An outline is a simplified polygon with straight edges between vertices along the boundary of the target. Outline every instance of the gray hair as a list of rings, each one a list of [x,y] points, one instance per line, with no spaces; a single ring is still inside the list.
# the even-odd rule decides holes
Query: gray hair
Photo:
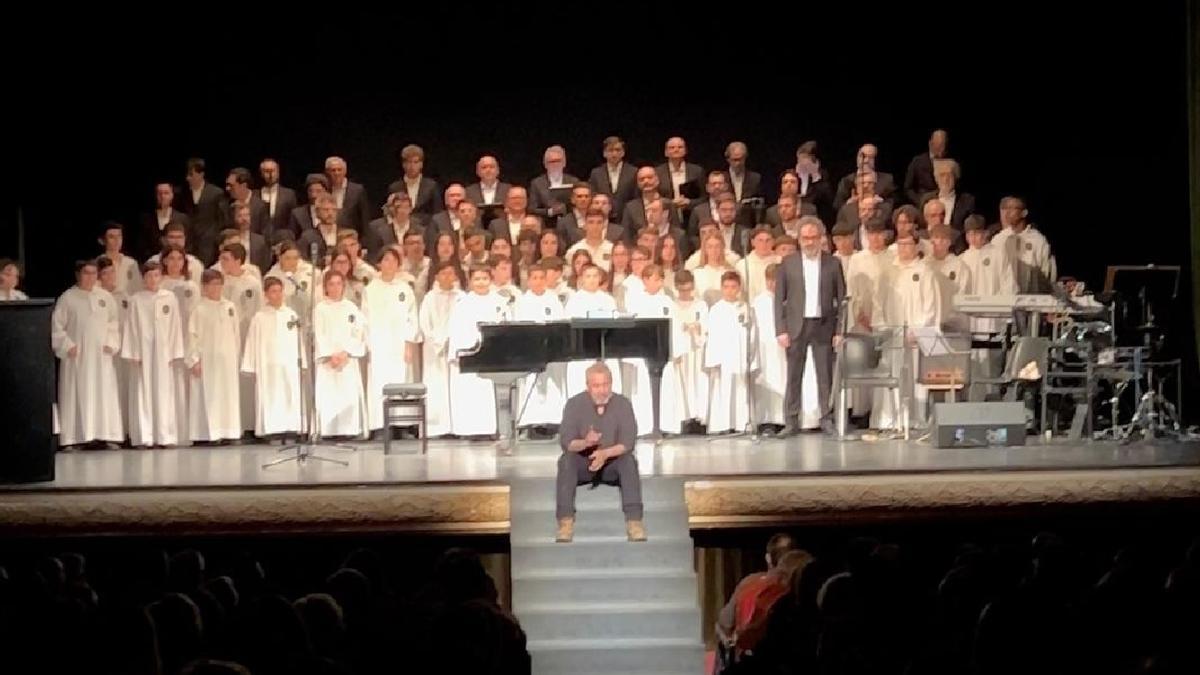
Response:
[[[826,233],[826,228],[823,222],[816,216],[809,215],[807,216],[803,216],[799,219],[798,224],[797,231],[809,225],[815,226],[822,236]]]
[[[938,169],[947,168],[951,171],[956,180],[961,177],[961,171],[960,166],[956,160],[948,158],[938,159],[933,161],[935,173]]]
[[[562,155],[565,160],[566,152],[564,147],[560,145],[553,145],[548,147],[547,147],[543,154],[543,162],[551,153],[556,152]]]
[[[740,149],[744,154],[748,155],[748,149],[745,143],[741,141],[734,141],[728,144],[725,153],[726,158],[736,149]]]
[[[613,377],[611,369],[609,367],[604,361],[598,360],[589,366],[586,371],[585,376],[586,378],[598,373],[604,374],[609,380],[611,382]]]
[[[346,162],[343,158],[336,156],[331,156],[326,159],[323,166],[327,169],[334,165],[339,164],[343,166],[347,166]]]

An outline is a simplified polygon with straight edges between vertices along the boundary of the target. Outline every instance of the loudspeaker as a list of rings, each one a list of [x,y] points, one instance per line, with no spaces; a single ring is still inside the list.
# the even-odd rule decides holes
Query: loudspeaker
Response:
[[[956,402],[935,404],[931,426],[933,442],[938,448],[965,447],[1012,446],[1024,445],[1026,436],[1026,416],[1024,404],[1020,402]]]
[[[32,300],[17,302],[0,302],[0,342],[5,352],[0,360],[0,425],[5,441],[0,447],[0,482],[27,482],[54,480],[56,443],[53,434],[52,407],[56,399],[55,384],[55,359],[51,349],[51,317],[54,305],[53,300]]]

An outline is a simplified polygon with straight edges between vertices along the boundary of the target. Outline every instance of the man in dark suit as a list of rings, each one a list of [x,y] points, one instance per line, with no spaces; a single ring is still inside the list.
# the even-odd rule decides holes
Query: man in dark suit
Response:
[[[698,234],[700,225],[707,222],[715,222],[718,199],[720,195],[727,192],[732,194],[728,182],[728,177],[725,172],[719,170],[709,171],[705,186],[707,197],[704,201],[696,204],[689,214],[687,231],[692,237]]]
[[[609,195],[614,213],[621,214],[626,203],[636,198],[638,194],[635,168],[624,161],[625,155],[625,142],[620,138],[613,135],[604,139],[603,152],[605,162],[592,170],[588,181],[594,193]]]
[[[867,221],[862,216],[870,207],[886,221],[890,222],[893,209],[891,202],[882,198],[878,193],[877,184],[877,175],[873,172],[863,172],[856,177],[856,185],[850,199],[839,209],[836,222],[858,225]],[[873,203],[873,207],[867,206]]]
[[[645,210],[647,221],[647,226],[637,233],[627,234],[627,239],[640,238],[642,232],[653,231],[658,242],[668,237],[675,239],[679,260],[686,260],[691,254],[692,250],[690,238],[682,228],[671,226],[669,216],[672,210],[667,200],[661,196],[647,204]]]
[[[741,204],[744,200],[761,197],[761,174],[747,169],[746,162],[748,151],[746,144],[740,141],[733,141],[727,147],[725,153],[727,168],[724,173],[730,190],[734,193],[736,200]]]
[[[295,191],[280,184],[280,167],[276,160],[267,157],[260,164],[260,176],[262,180],[262,187],[255,191],[256,196],[267,206],[270,222],[270,231],[289,229],[291,213],[298,205],[298,199]]]
[[[817,143],[813,141],[806,141],[799,146],[796,153],[797,162],[794,170],[790,170],[796,182],[796,194],[801,203],[797,206],[802,212],[809,204],[823,222],[831,222],[835,220],[836,210],[833,206],[835,196],[833,183],[826,169],[821,166]],[[787,171],[781,178],[781,182],[787,180]]]
[[[645,211],[648,204],[660,197],[665,197],[670,200],[669,196],[663,194],[660,188],[659,173],[654,167],[647,165],[639,168],[635,174],[640,196],[626,203],[621,216],[621,223],[627,232],[635,233],[645,227],[647,223]],[[679,210],[671,207],[669,216],[671,224],[676,227],[680,226]]]
[[[215,258],[216,243],[220,230],[224,228],[228,220],[227,200],[223,191],[216,186],[206,181],[206,165],[204,159],[192,158],[187,161],[187,169],[184,186],[178,191],[176,208],[187,215],[191,229],[186,239],[190,244],[190,252],[206,264],[211,264]]]
[[[466,201],[466,191],[462,184],[457,182],[448,184],[444,192],[443,199],[444,209],[433,215],[427,223],[418,223],[426,233],[426,250],[431,251],[435,240],[440,232],[458,232],[461,228],[461,223],[458,213],[458,206],[461,202]]]
[[[565,172],[566,158],[565,148],[555,145],[546,149],[543,156],[544,173],[534,178],[530,184],[528,194],[528,205],[529,211],[544,218],[549,222],[566,211],[566,206],[551,194],[551,189],[567,188],[580,181],[574,176]]]
[[[161,251],[161,241],[164,229],[170,222],[179,222],[188,231],[189,219],[185,214],[173,208],[175,193],[173,186],[169,183],[163,182],[155,185],[155,209],[151,212],[143,214],[142,219],[140,236],[137,244],[138,258],[143,259]]]
[[[478,206],[483,206],[504,203],[507,190],[512,186],[499,180],[500,167],[496,158],[487,154],[478,160],[476,166],[476,174],[480,181],[466,187],[465,197]]]
[[[410,144],[401,149],[400,156],[403,172],[402,178],[391,183],[388,189],[389,193],[407,192],[413,205],[412,214],[422,225],[429,221],[433,215],[443,210],[443,205],[440,199],[441,189],[437,182],[423,175],[423,170],[425,155],[421,146]]]
[[[374,216],[375,210],[370,203],[364,186],[348,180],[347,163],[342,158],[334,156],[326,159],[325,170],[329,183],[329,191],[334,198],[338,208],[338,218],[340,223],[361,233]]]
[[[916,155],[910,162],[907,168],[904,181],[905,194],[910,202],[920,208],[922,196],[929,192],[937,191],[938,187],[934,174],[934,161],[945,158],[948,141],[947,131],[937,129],[931,135],[928,142],[928,152]]]
[[[252,231],[263,235],[269,239],[271,235],[271,221],[268,207],[255,193],[251,186],[252,175],[248,168],[237,167],[232,169],[226,179],[225,185],[226,191],[231,203],[229,221],[232,222],[232,204],[240,202],[247,205],[250,210]]]
[[[670,200],[678,210],[686,212],[693,206],[693,201],[682,194],[683,185],[691,185],[696,193],[700,193],[704,178],[703,169],[697,164],[686,162],[687,149],[686,142],[680,137],[673,137],[666,141],[664,153],[668,161],[655,167],[658,178],[660,192]]]
[[[252,216],[250,208],[242,202],[235,202],[232,207],[233,221],[241,243],[247,249],[247,261],[257,266],[261,273],[265,274],[270,270],[272,262],[272,254],[268,244],[268,240],[262,234],[252,231]]]
[[[521,228],[521,224],[525,216],[529,213],[527,209],[528,201],[526,190],[519,186],[512,186],[507,192],[504,212],[501,216],[494,219],[488,224],[488,231],[493,239],[498,238],[507,238],[515,248]]]
[[[933,162],[935,179],[937,186],[936,190],[922,194],[918,202],[923,207],[927,201],[937,200],[946,208],[946,223],[961,232],[964,228],[966,218],[975,212],[975,197],[969,193],[958,193],[955,188],[960,175],[959,163],[952,159],[940,159]]]
[[[774,309],[777,340],[787,353],[787,381],[785,395],[785,435],[796,434],[802,405],[802,384],[807,351],[812,349],[816,374],[819,404],[822,411],[821,426],[826,433],[833,433],[832,413],[829,405],[833,370],[833,357],[838,316],[846,291],[840,261],[822,250],[824,227],[817,218],[805,218],[800,228],[800,251],[786,256],[777,268]]]
[[[323,174],[314,173],[307,176],[305,182],[306,204],[293,209],[289,219],[288,229],[292,231],[295,240],[299,240],[303,233],[312,228],[317,221],[316,210],[316,203],[320,196],[329,194],[329,179]]]
[[[406,234],[410,231],[422,231],[411,219],[411,201],[406,191],[391,193],[385,206],[386,215],[371,222],[363,239],[363,246],[372,265],[377,265],[384,249],[403,242]]]
[[[297,247],[302,257],[310,262],[324,261],[326,255],[336,245],[337,233],[339,226],[336,220],[338,210],[335,198],[331,195],[323,194],[316,199],[314,206],[317,220],[316,225],[304,231],[297,241]]]
[[[555,227],[567,248],[586,236],[584,229],[584,222],[587,211],[591,208],[593,195],[591,184],[579,182],[572,186],[571,203],[571,209],[559,218]],[[607,226],[605,238],[614,243],[628,236],[627,232],[619,225],[610,222]]]
[[[895,184],[892,174],[879,171],[876,165],[878,153],[878,149],[875,145],[868,143],[860,147],[856,160],[856,170],[845,176],[839,181],[833,204],[833,209],[838,210],[852,197],[856,178],[859,173],[870,171],[874,171],[877,177],[876,184],[876,193],[886,201],[890,203],[893,199],[895,190]]]
[[[725,239],[726,250],[735,252],[739,255],[745,255],[745,249],[742,240],[742,233],[744,229],[737,219],[739,211],[738,204],[731,192],[724,192],[718,198],[716,217],[715,221],[719,227],[719,232]]]

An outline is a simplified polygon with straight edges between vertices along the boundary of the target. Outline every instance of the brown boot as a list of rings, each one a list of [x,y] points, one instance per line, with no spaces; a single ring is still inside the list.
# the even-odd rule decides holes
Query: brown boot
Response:
[[[555,541],[558,543],[570,543],[573,539],[574,524],[575,520],[573,517],[558,518],[558,526]]]
[[[627,537],[630,542],[641,542],[646,541],[647,537],[642,520],[626,520]]]

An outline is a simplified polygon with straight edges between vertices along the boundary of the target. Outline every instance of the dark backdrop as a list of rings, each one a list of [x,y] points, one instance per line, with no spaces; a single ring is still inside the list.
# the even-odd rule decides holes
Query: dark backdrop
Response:
[[[799,141],[818,139],[825,164],[837,177],[852,168],[855,148],[868,139],[881,147],[880,167],[899,179],[934,127],[950,129],[952,153],[964,166],[963,190],[974,192],[990,221],[1003,194],[1026,195],[1033,220],[1051,238],[1061,271],[1100,285],[1105,264],[1188,263],[1187,11],[1184,2],[1147,2],[1114,10],[1082,5],[1059,17],[1053,3],[948,12],[907,3],[893,10],[856,7],[840,13],[739,4],[706,10],[673,2],[664,9],[622,10],[606,18],[549,10],[530,16],[454,4],[432,14],[371,12],[262,9],[214,5],[188,14],[166,7],[118,18],[107,9],[28,18],[16,41],[3,47],[11,65],[9,139],[15,149],[12,201],[4,205],[0,254],[15,253],[15,206],[23,208],[27,239],[28,290],[37,295],[57,294],[69,281],[72,259],[97,253],[91,239],[105,217],[132,222],[150,206],[154,180],[182,181],[184,159],[205,156],[214,184],[234,165],[255,167],[265,154],[281,160],[285,182],[294,187],[329,154],[340,154],[377,203],[398,172],[395,150],[411,141],[427,148],[427,173],[441,180],[472,178],[474,159],[483,151],[499,155],[506,179],[522,183],[540,170],[540,152],[551,142],[567,147],[569,168],[579,176],[600,161],[600,139],[612,133],[628,139],[631,160],[660,161],[663,141],[672,133],[686,136],[693,159],[708,167],[718,166],[725,143],[741,138],[750,145],[752,166],[771,177],[790,164]],[[1179,307],[1192,307],[1186,282]]]

